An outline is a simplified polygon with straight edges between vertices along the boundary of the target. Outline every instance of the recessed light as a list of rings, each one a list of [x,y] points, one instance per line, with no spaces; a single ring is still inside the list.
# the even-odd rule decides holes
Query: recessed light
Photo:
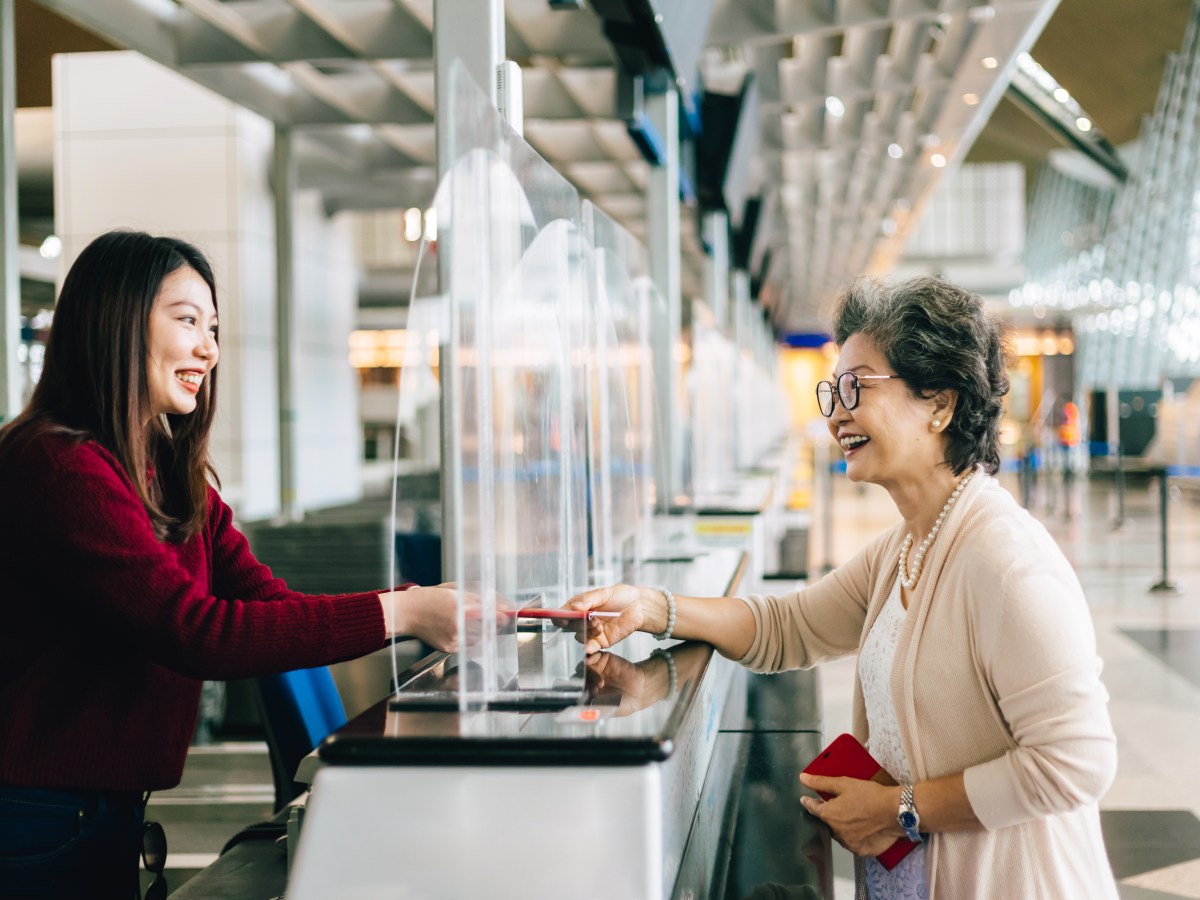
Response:
[[[969,106],[974,106],[979,104],[980,98],[977,93],[969,92],[963,95],[963,102]]]
[[[887,150],[888,156],[893,159],[899,159],[903,157],[904,153],[904,148],[899,144],[894,142],[889,144]]]
[[[981,62],[984,68],[989,69],[994,69],[998,67],[998,61],[995,57],[990,56],[982,58]]]
[[[1061,103],[1067,103],[1070,99],[1070,94],[1064,87],[1059,87],[1054,90],[1053,95],[1056,100]]]
[[[1076,126],[1080,131],[1088,132],[1093,128],[1092,123],[1087,117],[1078,117],[1075,122]]]
[[[825,107],[828,113],[835,118],[839,118],[843,116],[845,112],[845,105],[837,96],[828,96],[825,101]]]
[[[935,153],[930,158],[930,163],[936,168],[941,168],[945,166],[947,162],[945,156],[939,153]]]

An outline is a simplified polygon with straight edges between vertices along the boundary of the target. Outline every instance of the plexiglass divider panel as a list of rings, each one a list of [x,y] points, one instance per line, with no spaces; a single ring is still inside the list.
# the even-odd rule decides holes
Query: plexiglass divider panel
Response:
[[[652,300],[646,251],[639,241],[589,201],[584,201],[582,210],[584,242],[587,253],[592,347],[588,404],[590,519],[592,527],[591,580],[594,585],[637,580],[637,565],[647,554],[653,497],[653,373],[649,332]]]
[[[694,302],[692,319],[692,350],[688,378],[693,404],[693,486],[697,503],[701,505],[718,500],[725,493],[732,492],[735,469],[735,396],[737,385],[736,348],[715,323],[711,312],[699,302]],[[764,427],[760,421],[750,427]]]
[[[441,284],[428,312],[441,328],[440,380],[447,397],[442,471],[445,518],[442,535],[452,548],[444,577],[457,583],[460,645],[454,671],[437,685],[439,690],[455,689],[460,711],[482,710],[498,703],[535,702],[547,692],[566,697],[583,694],[582,646],[550,621],[517,616],[526,607],[558,608],[587,580],[586,552],[585,377],[589,359],[579,200],[575,189],[506,125],[460,64],[451,71],[450,169],[443,178],[434,203],[438,226],[437,246],[424,253],[422,268],[437,270]]]

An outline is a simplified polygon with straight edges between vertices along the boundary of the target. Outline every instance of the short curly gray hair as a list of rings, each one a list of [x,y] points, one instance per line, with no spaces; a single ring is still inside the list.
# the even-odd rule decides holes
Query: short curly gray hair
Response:
[[[946,463],[956,476],[979,463],[992,475],[999,469],[999,430],[1004,407],[1002,399],[1009,389],[1008,368],[1013,358],[1005,325],[985,312],[982,298],[937,277],[921,277],[890,284],[864,277],[853,282],[841,295],[834,318],[834,341],[840,346],[853,335],[860,334],[872,341],[915,396],[926,399],[943,390],[954,390],[958,400],[947,431]]]

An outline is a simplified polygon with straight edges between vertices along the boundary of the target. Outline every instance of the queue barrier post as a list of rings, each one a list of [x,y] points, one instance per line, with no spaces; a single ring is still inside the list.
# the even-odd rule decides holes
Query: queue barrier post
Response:
[[[1160,542],[1161,576],[1160,580],[1150,587],[1149,592],[1154,593],[1182,594],[1182,590],[1177,583],[1171,581],[1169,576],[1168,553],[1168,510],[1169,498],[1168,481],[1169,471],[1165,466],[1157,471],[1159,481],[1160,511]]]

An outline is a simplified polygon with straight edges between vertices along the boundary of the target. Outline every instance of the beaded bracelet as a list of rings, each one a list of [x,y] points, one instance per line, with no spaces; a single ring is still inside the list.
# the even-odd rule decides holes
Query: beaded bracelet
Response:
[[[668,613],[666,627],[663,632],[651,635],[655,640],[662,641],[670,639],[676,623],[676,605],[673,593],[667,587],[657,587],[655,589],[662,593],[666,600]]]

